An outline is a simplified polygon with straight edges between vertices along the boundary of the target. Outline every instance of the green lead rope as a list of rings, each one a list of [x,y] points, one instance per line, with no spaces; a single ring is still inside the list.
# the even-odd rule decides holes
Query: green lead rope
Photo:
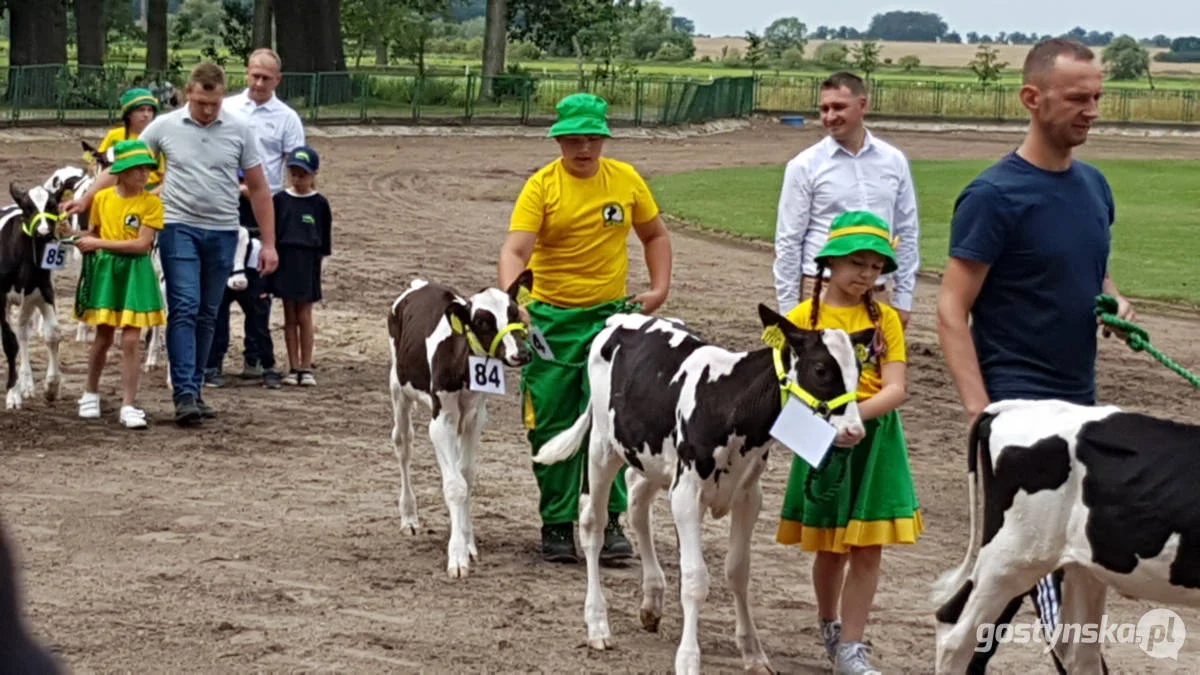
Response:
[[[1146,352],[1155,358],[1168,368],[1178,374],[1194,386],[1200,388],[1200,378],[1190,372],[1158,350],[1152,345],[1147,331],[1135,323],[1117,317],[1118,303],[1114,297],[1106,294],[1097,296],[1095,313],[1105,325],[1126,335],[1126,344],[1136,352]]]

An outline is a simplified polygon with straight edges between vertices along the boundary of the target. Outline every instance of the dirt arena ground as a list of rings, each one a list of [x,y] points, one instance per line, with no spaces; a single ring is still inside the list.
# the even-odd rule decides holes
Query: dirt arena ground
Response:
[[[317,388],[271,392],[243,383],[205,393],[221,417],[200,430],[182,431],[169,424],[169,396],[160,370],[144,381],[142,399],[154,426],[141,434],[122,430],[116,422],[116,352],[103,381],[104,420],[85,423],[74,416],[85,373],[84,347],[74,341],[74,322],[64,318],[62,400],[49,404],[40,398],[46,348],[33,343],[40,394],[24,410],[0,412],[0,513],[18,544],[28,613],[38,636],[77,672],[435,671],[663,672],[671,670],[680,628],[677,551],[666,498],[654,507],[656,537],[670,583],[660,633],[643,633],[637,615],[641,581],[637,567],[603,571],[617,649],[599,655],[584,648],[584,566],[545,565],[538,557],[537,496],[514,394],[492,400],[480,458],[479,487],[473,501],[481,559],[470,578],[450,581],[443,570],[448,521],[423,412],[419,415],[414,465],[423,532],[407,537],[399,528],[396,461],[391,450],[385,314],[410,277],[422,276],[473,289],[490,283],[512,201],[526,176],[554,156],[553,143],[535,138],[314,138],[325,168],[319,183],[336,212],[334,255],[327,265],[326,300],[317,310]],[[915,547],[888,549],[868,635],[879,663],[889,672],[932,672],[933,632],[927,586],[941,572],[959,563],[966,543],[964,419],[937,345],[933,309],[937,278],[921,280],[910,339],[911,399],[902,411],[928,531]],[[676,229],[674,290],[664,314],[683,318],[719,343],[736,348],[757,347],[757,302],[773,303],[770,249]],[[821,672],[829,667],[816,638],[810,556],[772,541],[790,457],[783,449],[774,452],[764,481],[765,503],[753,542],[752,605],[766,651],[779,672]],[[819,133],[760,122],[734,133],[670,141],[619,140],[609,154],[633,162],[648,175],[710,167],[784,162]],[[1198,419],[1200,395],[1148,358],[1110,340],[1101,346],[1102,399],[1184,420]],[[731,600],[722,574],[728,520],[705,523],[705,550],[713,583],[700,625],[703,663],[712,672],[740,670]],[[997,157],[1017,143],[1014,135],[889,133],[914,158]],[[0,143],[0,174],[29,183],[80,157],[77,142]],[[1146,307],[1144,321],[1157,345],[1183,363],[1200,367],[1194,315]],[[1196,157],[1197,141],[1094,138],[1084,157]],[[1175,661],[1153,661],[1134,644],[1105,647],[1113,672],[1200,671],[1200,639],[1192,638]],[[1053,672],[1039,645],[1006,645],[994,661],[994,672]],[[1110,620],[1135,622],[1151,605],[1110,596]],[[69,312],[76,267],[58,277],[60,312]],[[631,238],[632,289],[646,285],[639,244]],[[240,316],[237,312],[228,369],[240,370]],[[1190,627],[1200,635],[1200,611],[1178,610]],[[284,356],[278,309],[274,315],[277,358]]]

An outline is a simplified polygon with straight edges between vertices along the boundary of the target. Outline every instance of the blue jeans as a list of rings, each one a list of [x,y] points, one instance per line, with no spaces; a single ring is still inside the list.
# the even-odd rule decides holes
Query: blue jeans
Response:
[[[273,342],[269,327],[269,318],[272,300],[266,289],[266,282],[257,270],[246,269],[247,288],[239,291],[226,288],[216,319],[214,338],[207,362],[207,369],[210,373],[220,371],[230,344],[230,307],[235,301],[241,308],[244,315],[244,361],[247,365],[257,363],[265,370],[274,369]]]
[[[238,235],[236,230],[222,231],[206,230],[170,221],[159,235],[159,249],[166,287],[168,315],[167,328],[167,348],[174,400],[177,404],[187,396],[200,400],[204,369],[212,344],[216,318],[232,268]]]

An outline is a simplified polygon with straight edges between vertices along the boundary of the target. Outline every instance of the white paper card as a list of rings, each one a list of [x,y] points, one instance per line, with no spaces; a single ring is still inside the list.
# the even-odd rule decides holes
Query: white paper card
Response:
[[[480,356],[470,355],[469,360],[469,376],[470,390],[479,392],[504,395],[506,393],[503,364],[502,360]]]
[[[259,269],[259,261],[262,248],[260,240],[254,239],[250,239],[250,252],[245,266],[250,269]]]
[[[554,355],[547,342],[542,332],[536,327],[530,327],[530,340],[535,351],[540,357],[546,360],[554,360]]]
[[[836,428],[818,415],[809,407],[793,396],[789,396],[788,400],[770,432],[772,436],[814,467],[818,467],[830,449],[837,435]]]
[[[66,262],[66,250],[60,246],[59,242],[50,242],[46,244],[41,262],[41,269],[55,270],[64,269]]]

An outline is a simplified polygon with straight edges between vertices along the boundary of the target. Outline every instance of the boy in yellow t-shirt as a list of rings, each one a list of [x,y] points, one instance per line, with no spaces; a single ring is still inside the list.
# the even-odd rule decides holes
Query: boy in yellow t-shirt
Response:
[[[159,112],[159,102],[152,92],[144,88],[132,88],[122,94],[120,101],[123,126],[110,129],[102,140],[97,150],[104,153],[121,141],[136,140]],[[145,189],[154,194],[159,194],[165,170],[165,159],[160,153],[157,158],[157,166],[151,172]]]
[[[889,224],[871,212],[855,211],[842,214],[832,223],[826,244],[817,256],[818,271],[814,295],[789,312],[787,318],[802,329],[840,328],[850,334],[862,370],[857,395],[867,434],[853,449],[833,448],[825,465],[815,470],[802,458],[794,456],[776,540],[817,552],[812,577],[817,602],[820,635],[837,672],[873,672],[862,637],[879,575],[882,545],[914,543],[924,528],[898,410],[906,397],[906,348],[904,331],[897,311],[871,297],[879,275],[894,272],[896,264]],[[828,280],[823,279],[826,266],[831,272]]]
[[[557,104],[558,119],[548,134],[559,143],[562,156],[529,177],[516,203],[507,237],[501,249],[498,273],[500,287],[507,288],[527,266],[534,274],[532,301],[526,306],[536,357],[523,371],[521,383],[525,424],[533,454],[550,439],[573,424],[586,407],[588,394],[586,362],[591,343],[610,315],[624,311],[656,311],[668,297],[671,272],[671,245],[656,203],[646,183],[632,165],[602,156],[605,140],[611,136],[607,123],[607,103],[596,95],[581,93],[566,97]],[[582,452],[559,464],[532,466],[539,485],[543,559],[555,562],[578,562],[574,534],[581,480],[587,461],[586,440]],[[631,557],[633,552],[619,525],[618,516],[628,509],[623,471],[614,483],[601,559],[607,562]],[[627,239],[632,229],[643,244],[652,289],[629,298],[626,287],[628,265]]]

